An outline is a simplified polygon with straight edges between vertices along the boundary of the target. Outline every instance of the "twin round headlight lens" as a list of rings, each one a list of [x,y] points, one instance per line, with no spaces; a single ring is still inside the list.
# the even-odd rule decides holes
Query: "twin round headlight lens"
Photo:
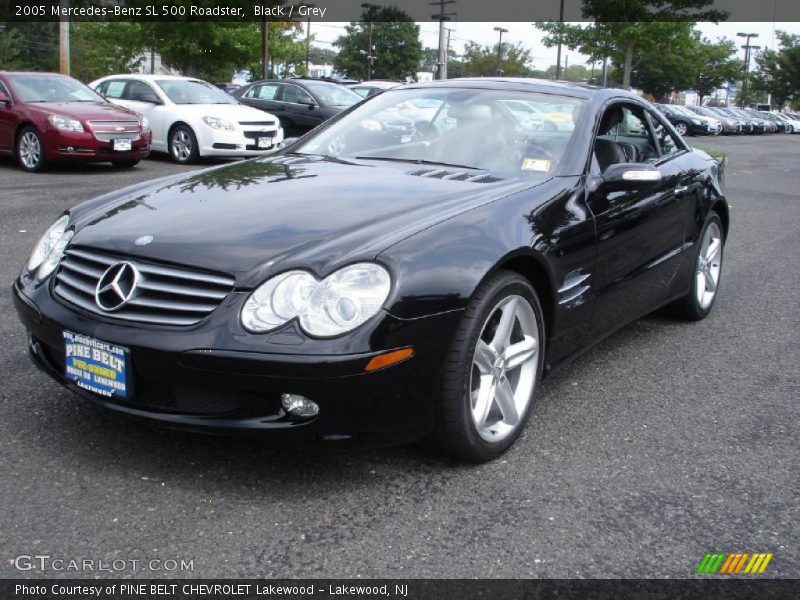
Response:
[[[388,297],[391,286],[391,278],[386,269],[374,263],[359,263],[342,268],[320,281],[306,271],[294,270],[275,276],[263,284],[250,295],[241,312],[241,322],[246,330],[256,333],[266,332],[278,327],[296,317],[305,333],[319,337],[333,337],[355,329],[379,312]]]
[[[63,256],[66,248],[74,233],[72,230],[67,230],[69,223],[69,217],[64,215],[51,225],[37,243],[27,263],[28,272],[36,270],[36,278],[42,280],[49,276],[56,267]]]

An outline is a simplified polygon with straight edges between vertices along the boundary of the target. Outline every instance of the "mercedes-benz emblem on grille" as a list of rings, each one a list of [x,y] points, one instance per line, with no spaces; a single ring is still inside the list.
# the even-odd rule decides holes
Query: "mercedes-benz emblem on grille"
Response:
[[[103,274],[98,282],[95,292],[95,301],[98,306],[105,311],[114,311],[125,305],[133,295],[139,282],[139,273],[136,267],[129,262],[119,262],[110,266]]]

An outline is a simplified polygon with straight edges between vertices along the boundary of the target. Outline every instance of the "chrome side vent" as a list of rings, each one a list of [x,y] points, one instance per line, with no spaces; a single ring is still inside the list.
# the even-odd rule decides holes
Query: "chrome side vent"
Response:
[[[460,181],[465,181],[475,183],[491,183],[503,180],[495,176],[482,173],[478,174],[471,171],[452,171],[444,169],[420,169],[408,173],[409,175],[422,177]]]
[[[183,267],[170,266],[128,257],[118,256],[84,247],[72,247],[67,249],[56,273],[54,287],[55,296],[86,311],[112,319],[160,325],[186,326],[195,324],[212,312],[233,289],[235,279],[230,276],[205,272]],[[95,293],[99,282],[108,268],[120,262],[127,262],[134,266],[138,273],[138,279],[129,299],[119,308],[113,311],[103,310],[95,300]]]

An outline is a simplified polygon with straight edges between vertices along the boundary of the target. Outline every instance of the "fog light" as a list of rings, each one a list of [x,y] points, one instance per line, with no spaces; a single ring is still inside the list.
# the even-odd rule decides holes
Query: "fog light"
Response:
[[[300,395],[292,394],[281,394],[281,400],[283,408],[289,415],[306,418],[315,417],[319,412],[319,408],[317,404],[311,400]]]

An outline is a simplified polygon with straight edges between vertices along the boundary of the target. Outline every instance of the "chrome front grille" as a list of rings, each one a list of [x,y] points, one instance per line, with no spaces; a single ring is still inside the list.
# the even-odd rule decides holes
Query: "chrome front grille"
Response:
[[[234,285],[233,277],[181,267],[169,266],[127,257],[117,256],[83,247],[70,247],[67,251],[56,272],[54,290],[57,297],[84,310],[113,319],[161,325],[186,326],[197,323],[213,311],[232,290]],[[110,266],[126,261],[136,267],[139,277],[130,299],[120,308],[109,312],[99,307],[95,299],[95,291],[102,276]]]
[[[89,122],[91,130],[96,139],[103,141],[110,141],[114,139],[125,139],[138,140],[141,135],[141,127],[139,121],[135,120],[111,120],[107,121],[97,120],[93,120]]]

